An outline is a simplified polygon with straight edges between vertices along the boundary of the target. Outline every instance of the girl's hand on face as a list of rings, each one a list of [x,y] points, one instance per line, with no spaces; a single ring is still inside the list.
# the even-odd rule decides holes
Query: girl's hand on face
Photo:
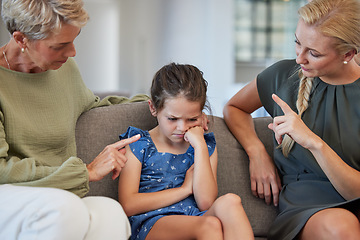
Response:
[[[112,171],[112,180],[116,179],[119,175],[121,170],[125,165],[127,159],[125,156],[126,151],[124,147],[127,145],[140,139],[140,135],[139,134],[130,138],[121,140],[113,144],[106,146],[104,150],[89,164],[88,163],[87,168],[89,175],[89,181],[96,181],[100,180]]]
[[[205,142],[204,137],[204,130],[202,126],[196,126],[187,130],[187,131],[184,136],[184,140],[188,142],[195,148],[200,144],[204,142]]]
[[[210,121],[209,120],[206,114],[203,112],[202,115],[202,126],[205,131],[208,131],[208,125]]]
[[[269,124],[269,128],[274,131],[276,140],[280,145],[283,139],[282,135],[288,134],[293,140],[305,148],[309,148],[311,144],[311,140],[315,135],[305,124],[302,120],[299,115],[294,112],[284,101],[277,96],[278,95],[273,94],[272,97],[275,102],[279,105],[282,110],[284,114],[283,116],[278,116],[273,119],[273,123]]]

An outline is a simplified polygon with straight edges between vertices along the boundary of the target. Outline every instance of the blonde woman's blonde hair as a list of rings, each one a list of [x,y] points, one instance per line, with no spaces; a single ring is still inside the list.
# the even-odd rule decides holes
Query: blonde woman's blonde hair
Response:
[[[88,14],[83,7],[83,0],[2,0],[2,18],[10,34],[13,34],[16,30],[26,35],[29,40],[34,40],[45,39],[53,33],[57,33],[63,24],[70,24],[80,28],[86,25],[89,18]]]
[[[313,0],[298,10],[298,12],[300,17],[305,23],[316,27],[317,30],[325,36],[332,37],[336,40],[334,46],[331,46],[340,54],[344,54],[354,49],[358,53],[360,49],[360,0]],[[313,82],[313,78],[308,78],[303,75],[301,67],[298,72],[300,81],[296,105],[300,118],[308,106]],[[285,157],[287,157],[294,144],[294,140],[286,134],[280,146]]]

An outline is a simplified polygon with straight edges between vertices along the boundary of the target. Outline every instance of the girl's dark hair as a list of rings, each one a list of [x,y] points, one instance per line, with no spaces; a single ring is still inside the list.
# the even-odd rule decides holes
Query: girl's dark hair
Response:
[[[211,112],[209,105],[206,94],[208,82],[203,78],[203,73],[196,67],[192,65],[171,63],[170,64],[163,66],[154,76],[151,87],[151,99],[157,111],[163,109],[165,100],[169,98],[173,98],[179,96],[184,96],[187,100],[201,103],[201,110],[206,109]]]

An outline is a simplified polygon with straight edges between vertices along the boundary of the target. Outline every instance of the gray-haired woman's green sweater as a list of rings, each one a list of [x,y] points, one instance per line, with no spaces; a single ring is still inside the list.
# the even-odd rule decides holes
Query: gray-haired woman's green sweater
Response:
[[[60,69],[47,71],[42,73],[30,74],[12,71],[0,66],[0,184],[12,184],[26,186],[51,187],[64,189],[72,192],[81,197],[87,193],[89,188],[88,172],[82,160],[76,157],[75,128],[78,117],[84,112],[95,107],[134,101],[142,101],[148,98],[144,95],[139,95],[131,99],[120,97],[106,98],[100,101],[85,85],[81,77],[74,59],[69,59]]]

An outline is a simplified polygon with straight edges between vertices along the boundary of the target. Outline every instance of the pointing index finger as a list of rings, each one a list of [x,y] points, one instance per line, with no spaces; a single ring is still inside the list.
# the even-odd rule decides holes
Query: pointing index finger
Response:
[[[115,143],[114,142],[114,147],[118,149],[119,150],[127,145],[129,145],[131,143],[135,142],[140,139],[140,134],[136,134],[138,135],[135,135],[129,138],[125,139],[123,139]]]
[[[287,103],[285,102],[275,94],[272,94],[272,97],[273,99],[280,107],[285,115],[290,113],[294,111],[289,107]]]

